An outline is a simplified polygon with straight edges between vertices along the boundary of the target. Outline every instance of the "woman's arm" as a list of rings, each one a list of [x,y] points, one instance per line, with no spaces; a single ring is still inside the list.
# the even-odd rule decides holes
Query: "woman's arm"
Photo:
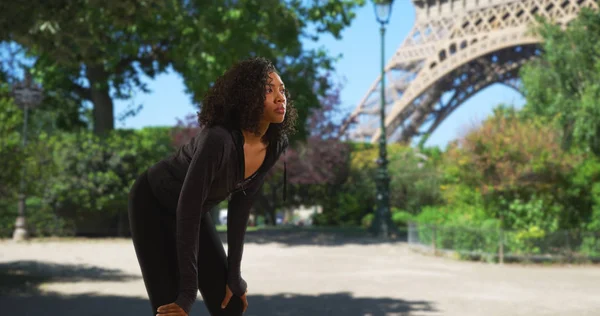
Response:
[[[195,150],[187,172],[179,198],[176,213],[176,243],[180,278],[178,296],[175,302],[188,314],[196,298],[198,289],[197,279],[197,265],[200,219],[203,211],[202,207],[206,199],[215,176],[223,164],[224,152],[224,139],[212,129],[204,129],[197,135]]]
[[[228,251],[228,275],[227,282],[232,293],[241,297],[246,291],[247,285],[241,276],[241,262],[243,251],[243,246],[250,210],[258,196],[259,191],[263,184],[266,173],[266,171],[257,176],[245,190],[234,194],[228,204],[227,229]],[[277,144],[274,157],[270,158],[268,170],[274,165],[281,155],[287,148],[289,144],[287,137]]]
[[[228,204],[227,229],[228,255],[228,270],[227,283],[229,287],[234,295],[241,296],[245,293],[247,286],[246,282],[241,278],[241,262],[243,250],[243,246],[250,210],[264,181],[264,175],[257,175],[257,178],[253,180],[245,190],[233,194],[231,199]]]

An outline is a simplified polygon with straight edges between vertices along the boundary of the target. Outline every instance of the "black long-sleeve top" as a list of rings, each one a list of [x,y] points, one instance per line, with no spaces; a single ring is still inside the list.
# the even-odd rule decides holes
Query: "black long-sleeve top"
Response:
[[[240,266],[243,250],[243,245],[250,209],[269,169],[274,165],[288,145],[287,138],[269,144],[263,165],[253,175],[245,180],[244,142],[244,137],[240,130],[217,126],[203,128],[198,134],[172,156],[161,161],[149,169],[148,177],[156,197],[165,208],[176,212],[176,244],[180,277],[179,293],[175,302],[188,313],[197,296],[197,261],[203,259],[198,254],[200,220],[203,213],[209,211],[220,202],[229,198],[227,230],[228,256],[227,260],[228,270],[227,282],[233,294],[240,296],[246,292],[246,282],[242,279]]]

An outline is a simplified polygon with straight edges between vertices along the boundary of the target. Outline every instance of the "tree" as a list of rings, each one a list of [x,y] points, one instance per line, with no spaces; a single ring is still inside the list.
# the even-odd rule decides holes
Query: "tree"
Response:
[[[16,106],[10,97],[6,85],[0,85],[0,157],[2,157],[2,161],[3,166],[0,170],[0,200],[6,199],[10,200],[16,197],[16,189],[18,185],[23,159],[23,150],[20,143],[22,139],[20,134],[23,121],[22,111]]]
[[[456,185],[470,187],[483,195],[488,218],[502,219],[506,227],[515,228],[526,228],[530,225],[536,225],[545,229],[556,229],[560,223],[562,197],[567,177],[582,158],[565,152],[561,148],[558,130],[542,121],[523,118],[517,110],[499,107],[480,127],[471,131],[463,138],[449,148],[446,157],[446,177],[453,180]]]
[[[524,66],[521,72],[525,96],[527,100],[524,110],[530,117],[539,116],[550,122],[556,123],[562,131],[562,142],[565,148],[569,148],[573,145],[581,145],[600,157],[600,105],[598,101],[600,97],[600,13],[589,9],[583,9],[577,18],[570,23],[564,30],[558,25],[541,20],[540,26],[536,29],[543,39],[543,52],[540,58]]]
[[[313,91],[314,83],[327,83],[317,81],[321,69],[332,69],[332,59],[322,50],[305,50],[302,46],[301,38],[317,38],[319,34],[328,33],[339,39],[342,29],[350,24],[357,6],[364,4],[364,0],[323,1],[311,2],[296,0],[240,0],[236,1],[222,0],[150,0],[138,1],[60,0],[52,2],[37,0],[26,2],[4,2],[0,8],[0,40],[13,41],[23,46],[35,59],[34,72],[48,92],[47,101],[57,107],[69,100],[80,108],[87,103],[92,105],[92,126],[97,135],[104,134],[114,128],[113,99],[128,99],[133,90],[148,91],[143,80],[145,76],[151,78],[172,68],[183,76],[188,91],[197,105],[213,80],[235,61],[254,55],[260,55],[272,59],[283,72],[283,78],[291,89],[297,93],[301,119],[305,119],[309,108],[317,106],[317,97],[330,87],[323,85]],[[135,114],[139,107],[130,109],[130,114]]]
[[[437,205],[443,202],[440,190],[441,178],[441,174],[438,170],[435,159],[428,155],[414,148],[408,147],[403,147],[398,150],[390,150],[389,167],[391,178],[390,186],[392,189],[390,196],[390,203],[392,206],[413,214],[419,213],[424,206]],[[434,152],[434,150],[430,150],[426,153]]]

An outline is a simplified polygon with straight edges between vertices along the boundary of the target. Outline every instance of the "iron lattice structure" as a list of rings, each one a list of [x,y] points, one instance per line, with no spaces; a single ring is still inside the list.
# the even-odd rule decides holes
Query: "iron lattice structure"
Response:
[[[518,71],[523,64],[540,53],[539,45],[542,40],[532,32],[531,26],[536,25],[536,16],[542,16],[563,26],[575,18],[582,8],[598,9],[597,0],[412,0],[416,10],[416,19],[412,29],[399,48],[385,66],[386,125],[387,137],[392,142],[408,142],[414,137],[433,132],[450,114],[472,95],[493,84],[500,83],[519,90]],[[377,143],[380,133],[380,87],[381,77],[378,77],[343,126],[342,131],[349,139]]]

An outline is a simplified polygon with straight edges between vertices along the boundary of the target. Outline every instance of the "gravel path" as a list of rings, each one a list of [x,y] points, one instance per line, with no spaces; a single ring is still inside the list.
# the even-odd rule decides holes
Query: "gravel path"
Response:
[[[244,253],[243,274],[249,285],[249,308],[245,315],[262,316],[313,315],[402,316],[531,316],[600,315],[600,268],[596,266],[541,266],[503,265],[463,262],[423,255],[411,251],[405,243],[383,243],[322,235],[256,235],[250,235]],[[0,241],[0,307],[2,315],[36,316],[151,315],[144,287],[131,242],[127,239],[96,240],[47,240],[16,244],[10,241]],[[191,314],[208,316],[199,298]]]

